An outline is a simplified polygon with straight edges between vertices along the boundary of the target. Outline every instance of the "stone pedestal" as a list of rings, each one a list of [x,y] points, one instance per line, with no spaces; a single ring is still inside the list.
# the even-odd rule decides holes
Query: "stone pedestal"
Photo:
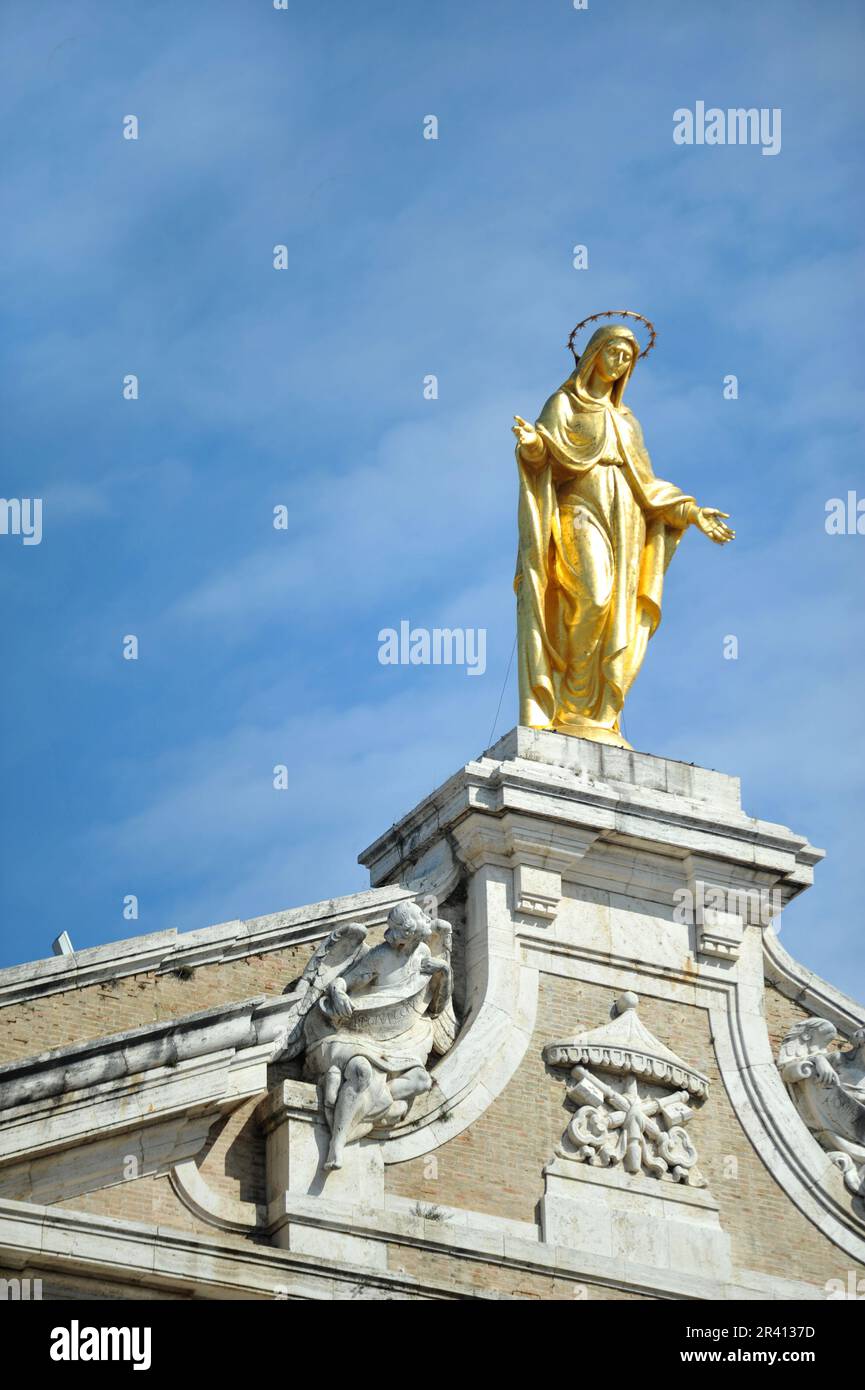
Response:
[[[343,1208],[347,1225],[363,1217],[364,1210],[374,1212],[384,1207],[384,1166],[380,1144],[360,1142],[346,1145],[344,1166],[328,1172],[323,1167],[329,1144],[329,1130],[319,1110],[316,1086],[288,1079],[270,1092],[259,1113],[266,1138],[266,1185],[269,1233],[275,1245],[293,1251],[356,1264],[383,1267],[387,1251],[382,1244],[337,1231],[317,1228],[315,1222],[326,1208],[339,1221],[339,1208]]]
[[[545,1193],[540,1206],[542,1238],[548,1244],[615,1259],[625,1266],[668,1270],[726,1281],[730,1275],[729,1237],[721,1229],[717,1202],[703,1190],[626,1173],[620,1169],[595,1168],[558,1157],[545,1169]]]
[[[410,890],[447,896],[467,869],[473,885],[479,871],[507,870],[508,908],[520,924],[549,928],[576,887],[584,884],[586,901],[624,902],[673,907],[686,891],[693,907],[691,944],[694,954],[728,962],[737,958],[745,925],[767,926],[789,900],[811,884],[813,867],[824,855],[786,827],[753,818],[742,809],[739,778],[688,764],[546,731],[517,727],[441,786],[360,855],[374,886],[401,882]]]

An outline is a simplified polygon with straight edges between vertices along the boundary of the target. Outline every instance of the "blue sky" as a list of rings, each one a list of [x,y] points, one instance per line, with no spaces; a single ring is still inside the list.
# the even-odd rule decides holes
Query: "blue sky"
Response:
[[[732,514],[738,540],[724,551],[689,533],[668,575],[664,620],[625,713],[635,747],[740,775],[748,813],[789,825],[828,851],[813,888],[784,914],[783,941],[794,954],[847,990],[865,995],[865,956],[860,946],[864,664],[861,607],[865,537],[826,535],[825,501],[864,488],[862,422],[861,7],[843,0],[679,6],[620,0],[575,11],[569,0],[316,3],[275,11],[269,0],[87,4],[6,0],[2,21],[3,200],[2,494],[45,499],[42,545],[2,535],[2,965],[43,956],[64,927],[78,948],[171,926],[183,930],[352,892],[367,883],[356,853],[488,743],[512,644],[516,482],[509,425],[515,411],[530,418],[569,371],[566,334],[586,313],[626,304],[655,320],[659,343],[628,389],[659,475]],[[487,672],[379,665],[377,633],[401,621],[488,629]],[[673,144],[673,111],[696,104],[781,108],[782,152]],[[517,722],[513,672],[495,732]],[[121,398],[124,374],[139,375],[139,400]],[[124,115],[140,118],[139,140],[121,138]],[[572,268],[574,244],[589,246],[589,270]],[[127,633],[140,639],[139,661],[121,659]],[[723,400],[725,374],[739,376],[739,400]],[[288,270],[272,269],[274,244],[288,246]],[[274,791],[272,768],[287,764],[289,789]],[[421,138],[426,115],[439,117],[439,140]],[[723,660],[725,635],[739,637],[739,660]],[[126,894],[139,897],[138,921],[121,916]],[[439,377],[439,399],[423,399],[423,378]],[[273,530],[275,505],[288,506],[288,529]]]

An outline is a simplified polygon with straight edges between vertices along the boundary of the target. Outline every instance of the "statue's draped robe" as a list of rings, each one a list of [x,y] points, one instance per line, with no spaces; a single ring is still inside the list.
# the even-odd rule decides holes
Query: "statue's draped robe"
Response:
[[[615,384],[610,402],[599,403],[585,390],[598,353],[612,337],[625,338],[637,350],[636,340],[627,330],[608,328],[595,333],[575,372],[547,402],[535,427],[546,446],[540,466],[526,460],[517,446],[520,481],[518,565],[515,583],[518,605],[520,724],[531,727],[565,726],[582,718],[595,721],[611,703],[617,713],[612,727],[618,732],[618,713],[660,619],[664,574],[684,530],[693,498],[654,476],[638,421],[620,400],[629,372]]]
[[[321,1003],[307,1016],[305,1072],[314,1078],[336,1065],[341,1071],[353,1057],[363,1056],[377,1069],[390,1077],[425,1065],[433,1044],[435,997],[440,987],[435,979],[420,972],[420,961],[430,953],[422,949],[413,953],[401,971],[392,974],[384,986],[375,980],[359,991],[351,994],[352,1014],[348,1019],[333,1019]],[[352,972],[346,971],[346,981],[351,982]]]
[[[838,1084],[830,1085],[821,1084],[812,1057],[807,1047],[797,1048],[784,1042],[779,1059],[779,1065],[783,1079],[794,1094],[794,1100],[803,1119],[827,1149],[845,1152],[861,1165],[865,1159],[865,1078],[862,1071],[862,1046],[851,1053],[830,1053],[823,1048],[823,1054],[836,1074]],[[834,1029],[832,1024],[818,1020],[818,1025],[824,1028],[827,1037],[831,1039]]]

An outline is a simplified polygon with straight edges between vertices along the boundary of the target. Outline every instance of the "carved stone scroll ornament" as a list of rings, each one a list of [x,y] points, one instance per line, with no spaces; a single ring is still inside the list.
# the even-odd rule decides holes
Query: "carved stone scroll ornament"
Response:
[[[853,1033],[852,1048],[843,1052],[831,1049],[838,1036],[834,1024],[822,1018],[808,1018],[797,1023],[788,1031],[779,1051],[778,1066],[800,1116],[841,1172],[847,1189],[859,1198],[865,1198],[865,1027]],[[862,1205],[857,1203],[859,1216],[863,1215]]]
[[[297,1002],[272,1060],[304,1056],[304,1078],[317,1083],[321,1107],[332,1134],[325,1169],[341,1167],[346,1143],[392,1127],[404,1120],[415,1098],[429,1091],[433,1082],[426,1065],[431,1053],[444,1054],[455,1039],[456,1025],[451,1002],[451,926],[445,921],[432,919],[417,902],[408,900],[395,906],[389,914],[383,941],[372,947],[366,946],[366,928],[349,923],[334,930],[311,957],[297,990]]]
[[[697,1167],[697,1151],[685,1128],[695,1113],[688,1101],[706,1098],[709,1080],[689,1067],[649,1032],[637,1016],[638,997],[629,991],[616,1000],[616,1015],[608,1024],[570,1040],[548,1043],[543,1050],[544,1059],[553,1067],[571,1067],[567,1097],[576,1109],[557,1150],[557,1156],[604,1167],[621,1166],[627,1174],[642,1174],[695,1187],[707,1186]]]

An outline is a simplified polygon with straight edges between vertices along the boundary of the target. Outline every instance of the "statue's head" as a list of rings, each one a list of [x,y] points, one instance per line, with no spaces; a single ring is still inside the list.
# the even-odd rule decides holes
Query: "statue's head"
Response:
[[[619,405],[626,384],[640,353],[639,344],[634,334],[626,326],[618,324],[607,324],[594,332],[580,357],[575,376],[578,384],[585,386],[594,375],[612,386],[611,395],[614,404]]]
[[[809,1017],[798,1021],[791,1026],[782,1042],[779,1054],[779,1062],[783,1063],[810,1056],[817,1052],[824,1052],[829,1049],[837,1035],[836,1027],[827,1020],[816,1017]]]
[[[397,904],[388,914],[385,938],[389,945],[397,949],[415,946],[429,937],[432,932],[431,924],[426,914],[416,902],[407,901]]]

